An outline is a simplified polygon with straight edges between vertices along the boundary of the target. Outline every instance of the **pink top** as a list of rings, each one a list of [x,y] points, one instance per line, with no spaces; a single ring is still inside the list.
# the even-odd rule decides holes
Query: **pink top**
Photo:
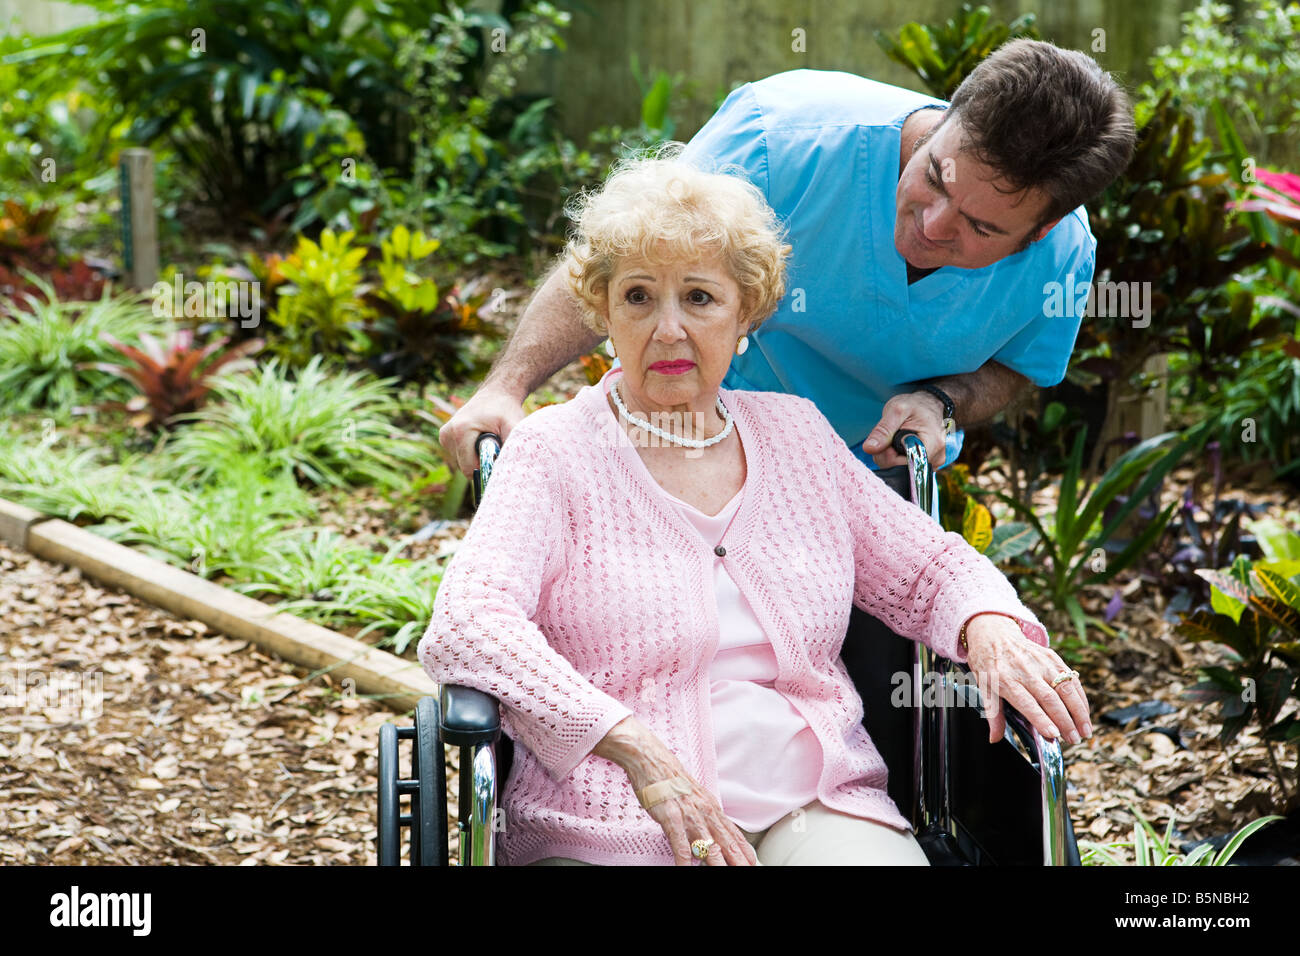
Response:
[[[442,575],[429,625],[418,646],[419,659],[434,681],[477,686],[502,702],[503,730],[520,745],[502,794],[503,826],[497,835],[501,862],[511,866],[560,855],[599,864],[673,864],[665,831],[638,803],[622,768],[590,752],[612,727],[633,713],[680,759],[686,772],[712,793],[720,792],[709,673],[719,645],[719,612],[709,590],[715,554],[678,510],[668,505],[605,399],[608,376],[567,403],[542,407],[511,430],[475,518]],[[1001,573],[960,537],[923,518],[857,459],[811,401],[791,394],[720,389],[743,443],[747,466],[746,491],[725,537],[723,564],[769,637],[778,668],[773,685],[805,718],[823,749],[817,797],[826,807],[902,829],[911,828],[886,793],[887,769],[861,723],[864,708],[839,658],[853,604],[948,659],[966,661],[957,641],[963,622],[984,611],[1017,618],[1027,639],[1046,646],[1047,633]]]
[[[737,826],[754,833],[765,829],[787,814],[815,800],[822,767],[821,745],[809,724],[774,686],[779,670],[775,652],[751,607],[729,574],[722,557],[713,556],[713,586],[720,629],[718,649],[709,670],[711,710],[718,776],[718,797],[725,813]],[[744,495],[744,488],[716,515],[710,516],[663,490],[664,494],[695,527],[711,550],[723,537]]]

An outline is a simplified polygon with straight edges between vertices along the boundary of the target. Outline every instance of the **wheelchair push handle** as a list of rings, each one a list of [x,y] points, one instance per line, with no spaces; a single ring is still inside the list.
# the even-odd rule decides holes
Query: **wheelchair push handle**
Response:
[[[891,446],[897,453],[905,457],[908,457],[908,446],[913,443],[904,442],[908,436],[914,436],[919,440],[920,438],[919,433],[911,429],[900,429],[894,433],[891,442]],[[924,446],[922,442],[921,447],[921,452],[924,453]]]
[[[925,446],[919,434],[913,429],[900,429],[894,433],[890,444],[896,452],[907,459],[906,466],[910,486],[911,500],[924,512],[937,519],[934,509],[935,501],[935,482]]]
[[[480,466],[473,471],[472,480],[473,504],[476,510],[482,497],[494,463],[503,443],[499,435],[491,432],[483,432],[475,439],[475,448]]]

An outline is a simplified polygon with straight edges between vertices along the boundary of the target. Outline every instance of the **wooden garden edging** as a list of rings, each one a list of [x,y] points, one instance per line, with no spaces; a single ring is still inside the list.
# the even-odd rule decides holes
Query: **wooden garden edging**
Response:
[[[375,695],[389,708],[401,712],[414,708],[419,697],[437,694],[437,686],[417,664],[287,613],[278,612],[263,603],[101,537],[69,523],[0,498],[0,539],[37,557],[78,568],[90,576],[181,617],[196,620],[231,637],[246,640],[289,661],[316,670],[328,669],[337,680],[353,679],[357,695]]]

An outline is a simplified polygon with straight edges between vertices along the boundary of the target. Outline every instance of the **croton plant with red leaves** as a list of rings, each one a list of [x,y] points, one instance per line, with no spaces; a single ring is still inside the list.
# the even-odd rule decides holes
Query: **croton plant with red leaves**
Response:
[[[135,364],[90,363],[92,367],[131,381],[142,393],[120,406],[133,413],[131,421],[135,427],[164,428],[173,416],[197,410],[204,402],[217,372],[261,349],[264,339],[251,339],[231,348],[212,362],[207,361],[229,343],[229,337],[222,337],[202,347],[194,347],[194,332],[191,328],[173,331],[164,345],[146,333],[140,336],[141,348],[135,348],[109,336],[105,341]]]

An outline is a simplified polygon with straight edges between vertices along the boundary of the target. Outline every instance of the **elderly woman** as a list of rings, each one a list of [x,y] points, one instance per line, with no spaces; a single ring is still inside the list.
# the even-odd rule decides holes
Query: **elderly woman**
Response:
[[[468,534],[445,572],[418,656],[434,680],[482,688],[502,701],[504,730],[520,745],[501,799],[506,815],[497,850],[505,863],[716,864],[926,863],[907,821],[886,794],[886,767],[862,725],[863,705],[839,660],[852,603],[947,658],[967,662],[986,689],[992,740],[1003,730],[999,693],[1049,737],[1091,735],[1087,702],[1078,682],[1048,645],[1046,631],[989,561],[902,500],[853,455],[811,401],[782,393],[720,390],[729,362],[783,296],[787,244],[760,191],[739,177],[701,172],[672,158],[629,160],[572,210],[578,228],[566,251],[568,279],[622,363],[570,401],[533,412],[510,433]]]

